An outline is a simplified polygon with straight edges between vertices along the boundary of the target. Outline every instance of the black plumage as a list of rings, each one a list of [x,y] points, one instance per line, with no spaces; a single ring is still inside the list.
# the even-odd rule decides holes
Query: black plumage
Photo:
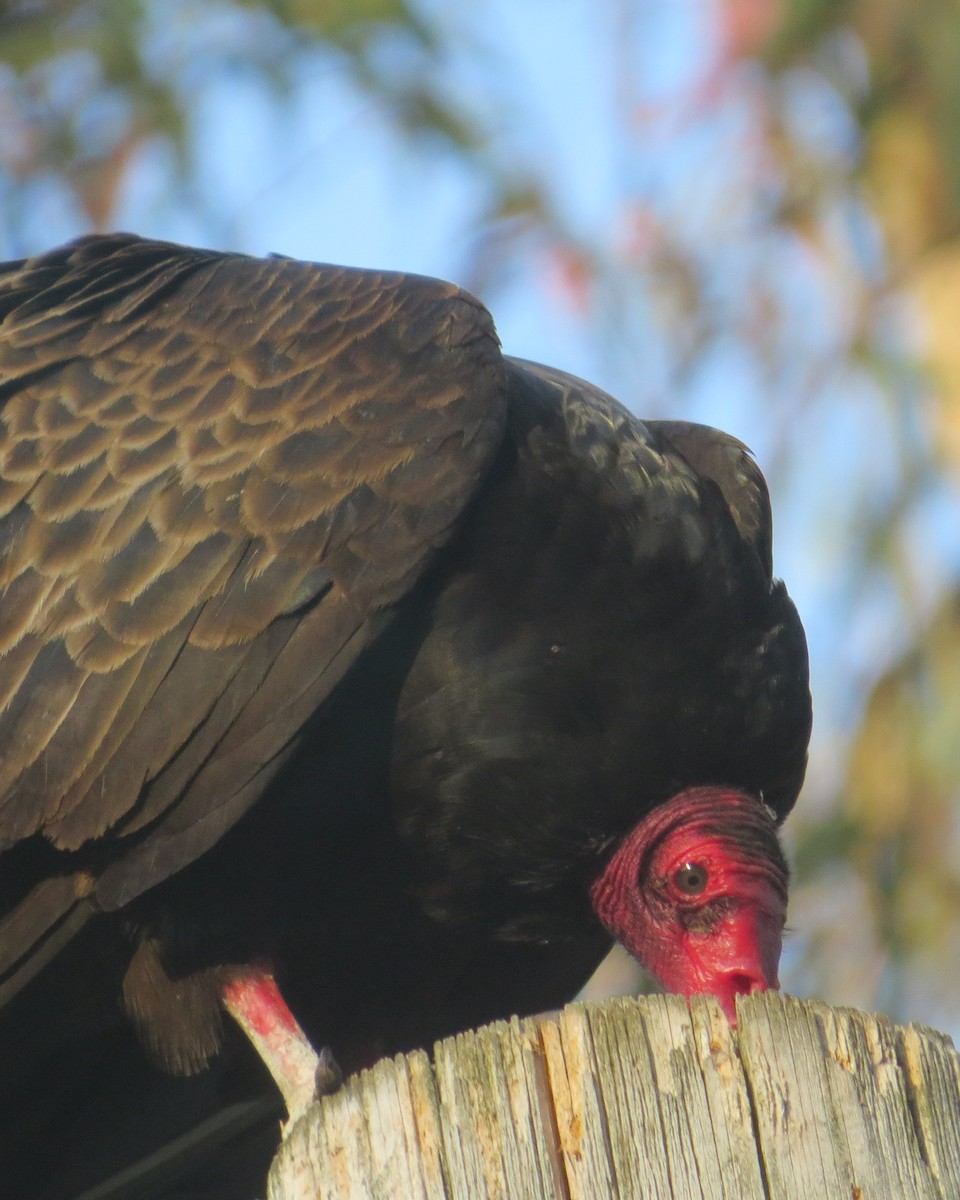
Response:
[[[810,720],[805,641],[794,607],[772,572],[769,502],[762,475],[741,443],[705,426],[638,420],[600,391],[561,372],[502,356],[486,309],[454,286],[416,277],[212,253],[118,236],[90,239],[0,270],[0,847],[0,998],[10,1005],[0,1027],[47,1065],[70,1038],[129,1037],[110,1028],[120,993],[155,1058],[178,1071],[197,1071],[223,1041],[218,995],[225,966],[269,961],[300,1020],[349,1067],[498,1015],[558,1005],[578,988],[611,941],[590,903],[590,887],[620,842],[646,814],[688,789],[720,785],[761,799],[782,821],[802,784]]]

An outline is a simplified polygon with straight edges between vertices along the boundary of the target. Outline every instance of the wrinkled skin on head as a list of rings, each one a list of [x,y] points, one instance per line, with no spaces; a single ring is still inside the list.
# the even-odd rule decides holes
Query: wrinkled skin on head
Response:
[[[788,874],[772,817],[756,798],[728,789],[699,787],[679,794],[650,813],[623,841],[590,891],[596,913],[615,938],[670,991],[688,996],[705,993],[716,995],[732,1023],[736,1024],[736,996],[779,986],[778,969],[786,911]]]

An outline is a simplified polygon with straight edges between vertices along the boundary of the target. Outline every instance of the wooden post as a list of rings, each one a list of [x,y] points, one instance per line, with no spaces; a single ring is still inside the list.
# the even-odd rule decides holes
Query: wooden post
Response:
[[[740,1006],[740,1030],[734,1033],[713,1000],[658,996],[576,1005],[540,1018],[502,1022],[437,1043],[432,1064],[422,1051],[383,1061],[310,1110],[292,1129],[272,1166],[269,1200],[757,1200],[960,1200],[960,1059],[946,1036],[918,1026],[898,1027],[883,1018],[768,993],[749,997]]]

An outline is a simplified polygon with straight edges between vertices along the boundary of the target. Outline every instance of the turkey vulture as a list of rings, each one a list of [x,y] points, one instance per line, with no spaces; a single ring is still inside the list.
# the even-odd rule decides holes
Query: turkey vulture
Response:
[[[776,832],[802,785],[811,718],[804,631],[782,583],[772,577],[770,508],[763,476],[740,441],[702,425],[637,419],[601,391],[560,371],[502,356],[488,312],[450,283],[407,275],[217,253],[119,235],[94,237],[0,268],[0,999],[8,1004],[7,1031],[95,1026],[119,994],[150,1055],[172,1071],[190,1075],[215,1058],[223,1040],[222,993],[272,971],[309,1033],[349,1067],[496,1016],[551,1007],[571,997],[616,937],[671,990],[716,993],[732,1017],[737,994],[776,983],[788,879]]]

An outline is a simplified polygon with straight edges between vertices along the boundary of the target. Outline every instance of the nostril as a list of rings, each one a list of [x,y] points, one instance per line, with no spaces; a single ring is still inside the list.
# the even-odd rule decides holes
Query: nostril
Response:
[[[767,984],[765,980],[747,972],[734,972],[728,974],[727,979],[731,990],[734,995],[747,995],[755,991],[766,990]]]

